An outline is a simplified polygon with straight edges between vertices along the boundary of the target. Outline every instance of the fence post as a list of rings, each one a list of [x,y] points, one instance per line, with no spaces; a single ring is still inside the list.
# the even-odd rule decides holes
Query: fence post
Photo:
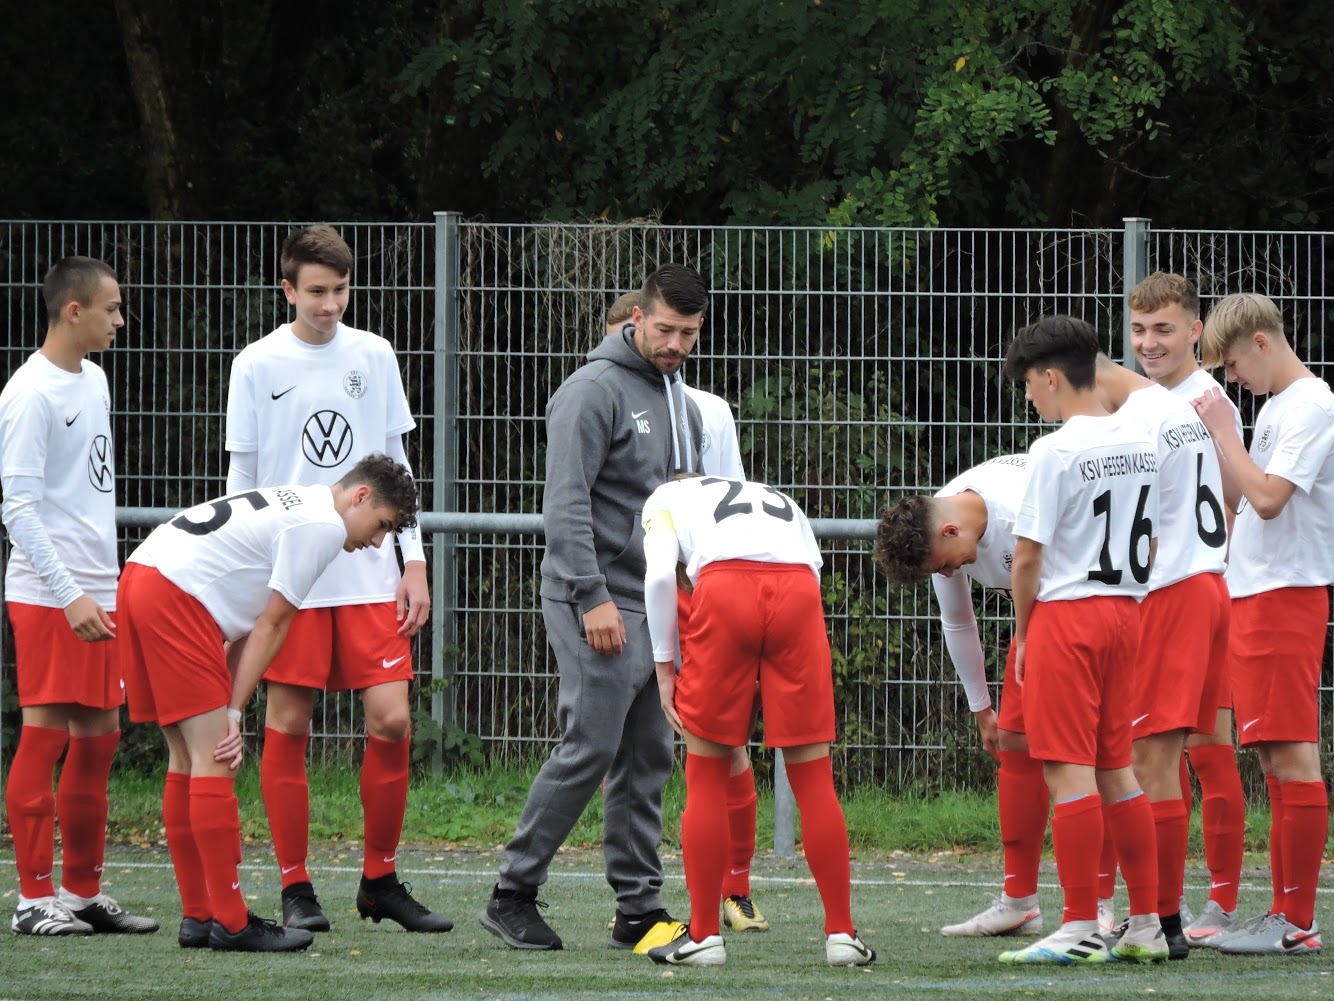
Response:
[[[795,854],[795,800],[786,771],[784,753],[778,748],[775,752],[774,779],[774,854],[781,858],[792,858]]]
[[[1131,289],[1148,275],[1149,234],[1151,219],[1144,217],[1125,217],[1123,221],[1124,227],[1123,250],[1123,284],[1121,302],[1123,315],[1122,344],[1122,360],[1123,364],[1142,374],[1142,370],[1136,361],[1130,339],[1130,313],[1125,301]]]
[[[454,512],[457,507],[456,493],[458,453],[457,432],[460,304],[459,297],[460,212],[436,212],[435,218],[435,254],[433,506],[437,512]],[[432,692],[431,708],[433,721],[444,730],[455,723],[454,673],[455,667],[457,589],[455,574],[456,533],[435,532],[432,549],[433,596],[431,681],[445,681],[445,689]],[[438,774],[442,765],[442,753],[437,755],[433,767]]]

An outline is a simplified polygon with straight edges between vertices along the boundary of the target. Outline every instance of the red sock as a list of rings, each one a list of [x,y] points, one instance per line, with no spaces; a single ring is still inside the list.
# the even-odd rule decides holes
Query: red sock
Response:
[[[1095,793],[1058,803],[1054,807],[1051,827],[1059,880],[1064,892],[1063,922],[1091,920],[1096,922],[1099,891],[1099,863],[1104,837],[1101,798]]]
[[[1190,771],[1185,753],[1183,753],[1179,762],[1179,778],[1182,795],[1181,797],[1188,819],[1193,810],[1194,804],[1193,787],[1191,781]]]
[[[1115,846],[1116,856],[1129,898],[1129,913],[1133,916],[1155,912],[1158,905],[1158,856],[1154,826],[1154,812],[1146,796],[1141,793],[1109,805],[1105,808],[1111,839]]]
[[[686,803],[681,822],[681,838],[687,888],[691,902],[690,935],[694,941],[701,941],[708,936],[719,934],[719,910],[717,905],[727,862],[728,839],[727,800],[730,758],[705,756],[687,753],[685,766],[686,784]]]
[[[1194,747],[1188,752],[1201,786],[1203,835],[1206,858],[1211,878],[1210,898],[1227,913],[1237,910],[1238,888],[1244,852],[1245,824],[1245,807],[1244,794],[1237,766],[1235,749],[1230,745],[1211,745]]]
[[[1004,873],[1003,892],[1011,898],[1025,898],[1036,894],[1042,852],[1050,803],[1050,794],[1044,778],[1042,762],[1034,759],[1025,751],[1000,750],[999,754],[998,795],[1000,830],[1004,853]]]
[[[57,791],[57,813],[60,823],[62,850],[62,887],[79,897],[90,898],[99,895],[101,873],[103,868],[108,807],[108,781],[112,763],[120,738],[120,731],[116,730],[104,735],[89,737],[71,736]]]
[[[19,742],[10,769],[6,790],[6,810],[14,842],[15,857],[20,879],[20,895],[29,899],[55,896],[57,887],[53,886],[55,797],[52,790],[55,767],[64,749],[68,735],[66,730],[26,725],[21,729]]]
[[[1271,824],[1269,832],[1269,853],[1271,861],[1271,881],[1273,897],[1270,913],[1280,913],[1285,905],[1285,866],[1284,847],[1282,835],[1283,823],[1283,792],[1282,787],[1275,776],[1265,775],[1271,813]]]
[[[231,933],[239,931],[247,924],[248,908],[241,892],[238,871],[241,858],[241,843],[239,811],[232,778],[195,776],[190,779],[190,821],[206,881],[212,917]]]
[[[1157,849],[1158,883],[1157,911],[1161,917],[1178,913],[1184,884],[1184,868],[1188,847],[1189,817],[1182,799],[1171,799],[1151,803]]]
[[[1103,828],[1104,834],[1098,868],[1098,884],[1097,895],[1099,899],[1108,899],[1114,897],[1117,869],[1117,860],[1115,844],[1110,834],[1112,822],[1108,812],[1108,807],[1103,805]]]
[[[825,756],[805,762],[785,765],[801,819],[803,850],[820,894],[825,913],[824,934],[855,933],[850,904],[850,855],[845,817],[835,791],[830,757]]]
[[[306,766],[306,750],[310,734],[292,735],[271,727],[266,727],[261,759],[261,788],[283,887],[311,880],[306,866],[309,844],[309,793]]]
[[[396,853],[401,838],[408,794],[410,758],[410,737],[390,742],[369,735],[361,772],[360,789],[364,818],[364,846],[363,875],[372,879],[395,872]]]
[[[1326,788],[1322,781],[1309,782],[1291,781],[1282,784],[1283,814],[1283,843],[1285,898],[1283,912],[1290,922],[1302,929],[1311,929],[1314,919],[1314,906],[1322,859],[1328,833],[1329,806]]]
[[[186,773],[167,771],[163,798],[163,817],[166,837],[181,900],[183,916],[200,921],[208,920],[212,915],[206,880],[190,819],[190,776]]]
[[[729,828],[728,862],[720,896],[750,896],[749,872],[755,849],[756,833],[756,807],[757,801],[752,770],[748,765],[743,772],[728,777],[727,808]]]

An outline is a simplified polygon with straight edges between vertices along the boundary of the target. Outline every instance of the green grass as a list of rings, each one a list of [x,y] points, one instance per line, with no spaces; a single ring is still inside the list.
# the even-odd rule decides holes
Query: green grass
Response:
[[[110,854],[105,875],[106,889],[138,913],[153,913],[164,925],[162,932],[144,938],[52,940],[6,936],[0,940],[0,997],[26,999],[186,999],[314,1001],[466,998],[535,1001],[661,997],[709,999],[941,999],[980,997],[1072,999],[1141,996],[1279,1001],[1329,997],[1334,990],[1334,956],[1272,960],[1246,959],[1205,952],[1170,966],[1010,969],[995,962],[1004,941],[942,939],[936,928],[978,910],[1000,879],[995,867],[970,865],[952,854],[895,858],[863,851],[854,859],[854,911],[860,930],[882,959],[870,970],[830,970],[823,962],[820,905],[803,862],[759,858],[752,893],[774,927],[770,934],[728,936],[728,962],[720,969],[663,971],[642,957],[605,949],[606,923],[614,906],[595,851],[574,850],[560,853],[542,897],[552,905],[545,915],[565,939],[566,949],[553,955],[512,952],[477,924],[498,862],[498,852],[418,847],[400,851],[401,871],[423,901],[453,916],[459,926],[447,936],[416,936],[358,920],[353,907],[358,855],[337,844],[323,844],[314,853],[312,875],[335,927],[304,954],[262,957],[182,951],[174,943],[179,907],[165,850],[118,847]],[[265,845],[249,845],[242,882],[255,910],[272,915],[277,908],[278,882]],[[688,910],[678,857],[670,857],[665,896],[675,914]],[[1241,902],[1245,911],[1259,910],[1268,900],[1264,875],[1248,869]],[[1060,895],[1048,870],[1041,895],[1049,921],[1057,918]],[[1204,876],[1196,871],[1190,880],[1192,901],[1202,901]],[[1317,911],[1330,921],[1328,878]]]

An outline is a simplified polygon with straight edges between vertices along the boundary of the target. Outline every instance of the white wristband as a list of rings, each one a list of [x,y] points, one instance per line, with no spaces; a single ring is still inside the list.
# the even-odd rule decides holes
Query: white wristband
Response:
[[[241,722],[243,713],[240,709],[232,708],[230,706],[227,710],[227,715],[230,720],[239,724]]]

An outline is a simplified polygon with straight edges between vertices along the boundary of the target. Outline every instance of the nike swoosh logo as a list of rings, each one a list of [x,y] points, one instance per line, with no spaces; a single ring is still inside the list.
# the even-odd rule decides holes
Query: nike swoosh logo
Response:
[[[1211,882],[1210,887],[1213,888],[1217,888],[1231,885],[1230,881],[1223,881],[1221,882]]]
[[[1148,718],[1149,714],[1147,713],[1132,720],[1132,727],[1140,724],[1144,720]]]
[[[729,869],[729,873],[732,875],[741,875],[749,872],[749,868],[745,869]]]
[[[638,419],[649,411],[645,410],[637,413],[633,412],[631,413],[632,419]]]
[[[383,862],[388,863],[393,863],[396,859],[396,854],[395,856],[385,857],[383,858]]]
[[[48,873],[43,875],[39,875],[35,877],[37,880],[50,879],[52,874]]]
[[[280,871],[281,875],[285,875],[299,867],[299,865],[294,865],[289,867],[280,867]]]
[[[279,393],[273,393],[271,390],[271,396],[272,400],[277,400],[289,393],[297,387],[293,386]]]
[[[237,890],[240,886],[239,881],[231,883],[231,890]]]
[[[1242,731],[1246,731],[1256,723],[1259,721],[1258,718],[1249,721],[1245,723],[1241,726]]]
[[[65,422],[66,427],[70,427],[77,419],[81,414],[81,410],[72,417],[66,419]]]
[[[1284,949],[1293,949],[1314,939],[1318,944],[1320,934],[1316,929],[1299,932],[1296,934],[1285,934],[1281,940],[1281,944]]]
[[[1300,885],[1291,887],[1284,886],[1283,891],[1285,894],[1294,892],[1299,889],[1300,889]]]
[[[405,656],[401,656],[393,660],[382,659],[382,668],[388,669],[393,667],[405,659]]]

